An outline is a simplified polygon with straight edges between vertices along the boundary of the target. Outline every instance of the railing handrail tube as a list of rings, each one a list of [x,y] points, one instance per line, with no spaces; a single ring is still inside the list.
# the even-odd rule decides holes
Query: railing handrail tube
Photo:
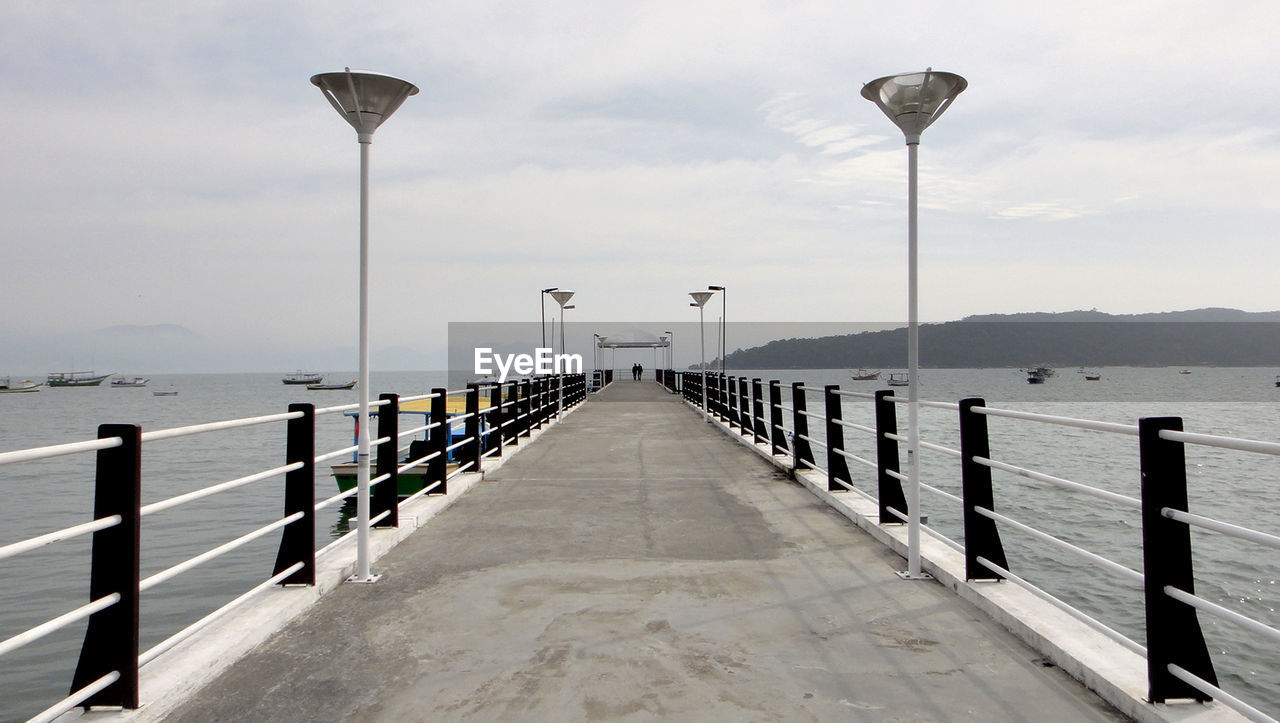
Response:
[[[282,413],[197,424],[193,425],[143,432],[140,439],[144,443],[194,435],[209,432],[240,428],[300,418],[304,415],[300,412],[286,412]]]
[[[103,690],[120,679],[122,674],[118,671],[112,671],[70,695],[29,719],[26,723],[50,723],[77,706],[95,694]]]
[[[122,519],[120,515],[111,515],[106,517],[51,532],[0,547],[0,560],[8,558],[51,544],[112,527],[121,523]]]
[[[1280,536],[1275,535],[1223,522],[1196,514],[1173,509],[1167,507],[1162,509],[1162,515],[1167,518],[1205,529],[1214,531],[1222,534],[1268,546],[1280,550]]]
[[[1172,430],[1161,430],[1159,434],[1160,438],[1170,441],[1227,449],[1273,455],[1280,455],[1280,443],[1270,442],[1223,436]]]
[[[1039,598],[1053,605],[1074,618],[1104,635],[1134,653],[1146,658],[1146,648],[1119,632],[1013,573],[980,555],[976,560],[984,566]]]
[[[273,586],[305,566],[299,561],[246,591],[232,600],[145,651],[139,654],[138,661],[139,669],[162,654],[206,627],[210,624],[245,602],[255,595]]]
[[[124,442],[118,437],[109,437],[83,441],[32,448],[0,453],[0,465],[44,459],[90,451],[99,451],[119,447]]]
[[[284,474],[302,467],[304,463],[297,462],[266,470],[250,475],[196,490],[140,507],[140,515],[145,516],[171,508],[188,502],[242,486]]]
[[[874,400],[875,396],[873,393],[859,392],[844,390],[839,390],[835,392],[838,396],[860,398]]]
[[[1257,709],[1238,698],[1227,693],[1220,688],[1206,681],[1175,664],[1170,664],[1166,667],[1170,674],[1203,693],[1221,702],[1247,718],[1258,723],[1275,723],[1276,719]]]
[[[243,535],[198,555],[145,578],[139,582],[139,591],[145,591],[197,566],[231,551],[287,524],[303,517],[304,512],[296,512]]]
[[[1271,627],[1259,621],[1217,604],[1198,596],[1172,586],[1165,586],[1164,591],[1166,595],[1197,609],[1233,623],[1248,630],[1253,633],[1266,637],[1280,644],[1280,630]]]
[[[1029,479],[1044,482],[1079,492],[1135,509],[1141,509],[1141,502],[1137,499],[1080,483],[1017,466],[982,457],[974,456],[973,461],[979,464],[1010,473]]]
[[[90,616],[94,613],[117,603],[122,599],[120,593],[112,593],[55,617],[7,639],[0,642],[0,656],[4,655]]]
[[[1138,426],[1092,420],[1003,409],[982,406],[973,408],[973,412],[986,415],[1066,426],[1096,431],[1134,436],[1138,436]]]
[[[1141,585],[1144,579],[1143,574],[1128,567],[1008,517],[981,506],[975,506],[975,511],[984,516],[1020,531],[1041,541],[1072,553],[1089,561],[1118,576]]]

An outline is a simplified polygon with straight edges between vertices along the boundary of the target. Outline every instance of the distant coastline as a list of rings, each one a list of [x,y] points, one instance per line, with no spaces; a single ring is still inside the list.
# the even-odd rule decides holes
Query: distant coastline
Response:
[[[1041,364],[1064,367],[1148,366],[1234,366],[1245,367],[1280,366],[1280,312],[1248,312],[1232,309],[1213,308],[1151,314],[1112,315],[1094,311],[971,316],[957,321],[920,325],[920,366],[928,368],[1013,368]],[[901,368],[907,363],[907,329],[898,329],[807,339],[784,339],[727,354],[726,367],[737,369],[842,368],[866,367]]]

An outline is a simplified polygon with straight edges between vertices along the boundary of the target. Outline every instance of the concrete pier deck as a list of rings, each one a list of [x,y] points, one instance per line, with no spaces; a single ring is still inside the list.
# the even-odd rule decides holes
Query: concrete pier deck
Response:
[[[652,382],[616,382],[495,472],[377,563],[380,582],[338,588],[170,714],[168,720],[723,720],[1018,721],[1123,719],[1098,698],[941,584],[897,578],[904,561],[753,453],[704,423],[700,415]]]

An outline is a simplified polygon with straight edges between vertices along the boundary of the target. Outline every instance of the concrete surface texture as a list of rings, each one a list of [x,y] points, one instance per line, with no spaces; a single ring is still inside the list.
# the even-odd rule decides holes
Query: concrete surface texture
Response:
[[[1123,719],[1098,698],[938,583],[901,580],[894,574],[905,562],[759,458],[720,433],[652,381],[614,383],[378,562],[383,578],[374,585],[343,585],[176,710],[168,720],[675,720],[1080,721]]]

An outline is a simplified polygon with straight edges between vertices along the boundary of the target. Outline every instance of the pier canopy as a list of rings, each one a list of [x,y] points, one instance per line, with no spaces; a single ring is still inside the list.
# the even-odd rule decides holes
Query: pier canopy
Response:
[[[670,341],[666,338],[655,340],[647,340],[617,341],[605,340],[599,342],[600,348],[609,349],[649,349],[666,348],[670,346]]]

